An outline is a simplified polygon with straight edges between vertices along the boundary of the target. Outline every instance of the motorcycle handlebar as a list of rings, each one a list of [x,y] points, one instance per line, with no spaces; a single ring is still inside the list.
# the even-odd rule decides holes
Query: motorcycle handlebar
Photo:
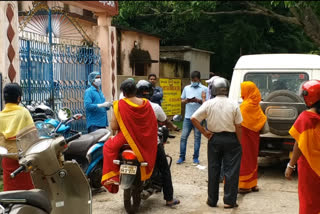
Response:
[[[70,137],[65,140],[66,142],[67,143],[68,143],[80,137],[81,136],[81,132],[78,133]]]
[[[23,165],[20,166],[20,167],[15,170],[15,171],[10,174],[10,177],[13,178],[15,177],[20,173],[24,171],[26,167]]]

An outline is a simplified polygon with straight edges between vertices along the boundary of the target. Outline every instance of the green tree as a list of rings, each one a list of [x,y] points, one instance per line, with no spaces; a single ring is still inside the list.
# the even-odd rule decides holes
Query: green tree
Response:
[[[232,73],[233,68],[240,55],[248,54],[271,53],[289,53],[287,52],[304,53],[309,52],[316,49],[315,43],[317,44],[315,37],[311,37],[316,31],[305,27],[302,23],[307,21],[301,18],[307,10],[312,10],[314,15],[318,15],[313,11],[318,11],[317,7],[319,3],[291,2],[248,2],[244,1],[240,2],[188,1],[183,2],[179,1],[122,1],[119,6],[120,10],[119,16],[114,19],[114,24],[122,25],[132,27],[157,34],[162,35],[161,45],[190,45],[197,48],[213,51],[216,54],[212,56],[212,71],[230,78]]]

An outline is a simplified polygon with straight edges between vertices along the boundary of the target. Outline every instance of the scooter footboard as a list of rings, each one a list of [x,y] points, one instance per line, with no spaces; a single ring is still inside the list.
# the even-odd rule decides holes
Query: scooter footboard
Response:
[[[45,190],[48,194],[51,201],[52,207],[52,213],[57,214],[65,214],[92,213],[92,196],[90,186],[86,177],[80,167],[79,164],[74,161],[66,161],[61,169],[55,174],[51,176],[46,176],[44,180],[39,171],[32,172],[32,177],[35,187],[41,189]]]

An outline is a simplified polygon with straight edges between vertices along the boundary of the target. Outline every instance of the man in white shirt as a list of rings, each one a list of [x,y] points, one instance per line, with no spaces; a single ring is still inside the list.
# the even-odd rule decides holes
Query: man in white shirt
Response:
[[[177,199],[173,199],[173,188],[170,169],[167,160],[163,144],[160,144],[160,141],[158,137],[158,148],[156,162],[156,166],[159,170],[161,174],[162,179],[163,187],[164,200],[166,200],[166,205],[169,206],[173,206],[178,204],[181,202]],[[145,80],[141,80],[136,84],[137,90],[137,97],[142,98],[150,99],[153,94],[152,84]],[[169,121],[168,122],[167,117],[160,105],[156,104],[157,103],[150,102],[151,105],[154,111],[157,120],[166,124],[168,128],[175,130],[178,130],[177,126],[176,126]]]
[[[236,202],[237,198],[239,177],[242,150],[240,142],[241,136],[241,128],[242,116],[240,110],[239,105],[227,98],[230,83],[225,79],[220,77],[214,80],[212,84],[212,94],[215,98],[208,100],[192,115],[191,120],[195,127],[198,128],[203,135],[208,138],[208,197],[207,204],[212,207],[216,207],[217,205],[219,193],[219,180],[222,160],[224,165],[223,169],[225,177],[224,196],[224,208],[233,208],[238,206]],[[199,123],[205,119],[207,120],[207,130]]]

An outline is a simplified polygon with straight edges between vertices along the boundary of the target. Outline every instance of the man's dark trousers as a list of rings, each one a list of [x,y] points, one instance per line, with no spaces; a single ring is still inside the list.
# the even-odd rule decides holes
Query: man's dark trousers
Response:
[[[169,201],[173,200],[173,187],[172,182],[170,169],[168,163],[165,152],[163,144],[158,144],[157,156],[156,161],[156,166],[159,170],[161,174],[163,187],[164,200]]]
[[[242,150],[241,145],[239,142],[235,133],[225,132],[215,133],[213,137],[209,140],[208,145],[208,204],[212,206],[216,206],[219,196],[219,180],[220,178],[221,164],[223,160],[223,167],[225,179],[224,192],[224,204],[232,205],[232,206],[236,204],[238,189],[239,176],[241,160]]]

